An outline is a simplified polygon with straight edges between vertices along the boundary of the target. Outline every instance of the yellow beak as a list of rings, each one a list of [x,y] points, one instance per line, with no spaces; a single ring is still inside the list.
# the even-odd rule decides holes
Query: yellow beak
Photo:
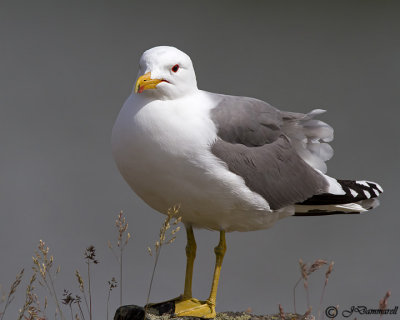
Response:
[[[135,87],[135,93],[141,93],[145,90],[149,89],[153,89],[156,88],[157,84],[158,84],[164,80],[160,79],[151,79],[151,73],[149,72],[139,77],[136,82]]]

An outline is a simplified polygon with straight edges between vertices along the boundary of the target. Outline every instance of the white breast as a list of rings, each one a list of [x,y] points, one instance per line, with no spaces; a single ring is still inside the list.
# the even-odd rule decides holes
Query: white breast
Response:
[[[113,154],[121,174],[134,191],[148,204],[158,211],[164,213],[174,204],[180,204],[183,220],[196,226],[213,229],[238,230],[260,229],[273,218],[266,201],[260,196],[247,188],[242,178],[230,172],[210,151],[210,146],[217,138],[215,126],[208,114],[214,104],[204,92],[199,91],[196,97],[165,101],[147,101],[137,95],[131,96],[124,105],[113,128],[112,141]]]

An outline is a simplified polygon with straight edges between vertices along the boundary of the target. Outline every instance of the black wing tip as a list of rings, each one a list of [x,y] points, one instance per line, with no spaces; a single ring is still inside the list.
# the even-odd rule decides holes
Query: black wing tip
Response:
[[[296,204],[303,205],[336,205],[352,203],[370,199],[377,198],[383,191],[382,187],[378,184],[374,182],[367,181],[361,180],[337,180],[341,186],[345,193],[345,194],[340,195],[329,193],[324,193],[312,196],[312,197],[302,202]]]
[[[341,211],[328,211],[316,209],[311,210],[306,212],[296,212],[293,216],[306,217],[324,216],[329,215],[344,215],[361,214],[361,212],[347,211],[349,212]]]

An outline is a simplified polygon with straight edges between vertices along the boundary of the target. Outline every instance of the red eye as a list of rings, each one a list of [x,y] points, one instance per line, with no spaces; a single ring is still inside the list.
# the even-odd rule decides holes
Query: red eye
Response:
[[[173,66],[171,70],[176,73],[179,69],[179,65],[177,64]]]

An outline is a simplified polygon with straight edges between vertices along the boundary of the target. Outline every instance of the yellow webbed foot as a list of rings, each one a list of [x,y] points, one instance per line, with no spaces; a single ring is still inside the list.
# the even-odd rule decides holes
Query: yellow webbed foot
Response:
[[[207,318],[207,319],[216,317],[215,306],[211,302],[207,301],[201,301],[197,299],[193,298],[183,298],[180,300],[175,301],[175,316],[187,316]]]

